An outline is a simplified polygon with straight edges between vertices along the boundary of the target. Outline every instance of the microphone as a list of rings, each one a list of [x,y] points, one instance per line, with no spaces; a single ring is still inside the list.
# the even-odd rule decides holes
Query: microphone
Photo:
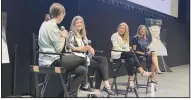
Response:
[[[82,40],[84,44],[84,45],[88,45],[91,44],[91,40],[87,40],[83,38],[82,39]]]
[[[91,44],[91,40],[87,40],[83,38],[82,37],[82,41],[83,41],[85,46]],[[89,52],[87,52],[87,56],[91,59],[92,58],[92,54]]]
[[[64,31],[65,29],[64,25],[63,27],[62,25],[60,28],[61,31]]]
[[[91,40],[89,40],[88,39],[87,44],[91,44]]]

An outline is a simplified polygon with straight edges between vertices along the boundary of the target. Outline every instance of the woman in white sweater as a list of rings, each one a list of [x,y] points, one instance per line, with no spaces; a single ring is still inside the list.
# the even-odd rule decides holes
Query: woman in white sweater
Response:
[[[149,72],[144,71],[135,53],[131,51],[130,52],[129,39],[129,29],[127,24],[123,22],[123,23],[120,24],[117,29],[117,30],[118,31],[111,36],[112,46],[113,44],[112,50],[118,50],[123,52],[118,52],[112,51],[111,54],[112,59],[120,59],[118,58],[126,59],[126,60],[128,63],[128,68],[127,66],[128,74],[129,76],[130,74],[130,87],[133,88],[134,88],[134,72],[135,66],[141,74],[143,76],[148,77],[152,74]]]

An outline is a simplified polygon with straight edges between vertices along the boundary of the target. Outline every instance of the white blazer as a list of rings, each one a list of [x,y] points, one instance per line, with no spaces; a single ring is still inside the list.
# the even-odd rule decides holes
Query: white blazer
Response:
[[[111,39],[112,44],[113,46],[112,50],[118,50],[122,51],[122,45],[125,43],[122,38],[117,31],[116,33],[112,34]],[[121,52],[119,52],[111,51],[111,58],[114,59],[119,59],[121,56]],[[126,44],[126,51],[130,51],[130,49],[129,44]]]

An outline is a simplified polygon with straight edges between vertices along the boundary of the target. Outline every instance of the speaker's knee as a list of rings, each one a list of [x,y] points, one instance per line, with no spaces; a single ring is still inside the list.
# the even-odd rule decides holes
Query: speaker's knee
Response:
[[[151,52],[152,56],[157,56],[157,53],[155,52]]]
[[[134,60],[131,56],[129,59],[128,57],[128,63],[130,64],[134,64]]]

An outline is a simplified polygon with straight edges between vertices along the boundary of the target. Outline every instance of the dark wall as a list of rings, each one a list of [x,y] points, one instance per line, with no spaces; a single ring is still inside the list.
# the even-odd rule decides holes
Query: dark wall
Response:
[[[84,18],[86,25],[89,39],[91,39],[93,43],[94,48],[104,50],[105,54],[98,54],[101,55],[108,56],[109,52],[108,53],[109,45],[109,41],[111,34],[115,32],[117,27],[119,23],[123,22],[127,22],[130,28],[130,36],[134,35],[137,28],[140,24],[144,24],[144,19],[147,17],[151,17],[157,18],[156,16],[135,12],[136,11],[125,9],[109,4],[100,2],[100,0],[40,0],[2,0],[2,11],[7,12],[7,38],[8,46],[11,62],[12,64],[2,65],[2,97],[9,96],[11,92],[12,70],[13,69],[14,45],[17,44],[18,46],[18,50],[17,73],[17,88],[16,94],[29,93],[30,91],[30,85],[31,81],[30,76],[29,66],[32,62],[32,33],[38,34],[39,28],[44,19],[44,14],[48,13],[49,7],[53,2],[60,2],[65,6],[66,10],[66,16],[62,24],[68,29],[70,25],[71,21],[74,16],[79,14]],[[167,30],[167,36],[166,40],[169,57],[165,57],[166,64],[171,67],[176,65],[189,64],[189,38],[187,38],[188,33],[184,32],[183,25],[179,24],[176,22],[165,19],[164,22],[164,26]]]
[[[17,94],[30,93],[30,85],[31,81],[30,76],[29,66],[32,62],[32,33],[38,34],[38,31],[42,22],[43,22],[45,14],[48,13],[50,5],[54,2],[59,2],[65,6],[67,13],[65,18],[62,24],[68,28],[72,19],[72,17],[76,15],[78,11],[77,9],[78,3],[79,2],[71,2],[67,0],[3,0],[2,3],[2,11],[7,12],[7,38],[8,46],[11,62],[11,64],[2,65],[2,94],[2,98],[11,94],[11,81],[13,80],[12,75],[13,65],[14,59],[14,45],[18,44],[18,53],[17,68],[17,73],[16,92]]]
[[[187,35],[188,39],[190,36],[189,37],[190,33],[189,35],[190,31],[190,0],[179,0],[179,16],[178,14],[180,22],[181,23],[185,25],[185,30],[188,34]]]

